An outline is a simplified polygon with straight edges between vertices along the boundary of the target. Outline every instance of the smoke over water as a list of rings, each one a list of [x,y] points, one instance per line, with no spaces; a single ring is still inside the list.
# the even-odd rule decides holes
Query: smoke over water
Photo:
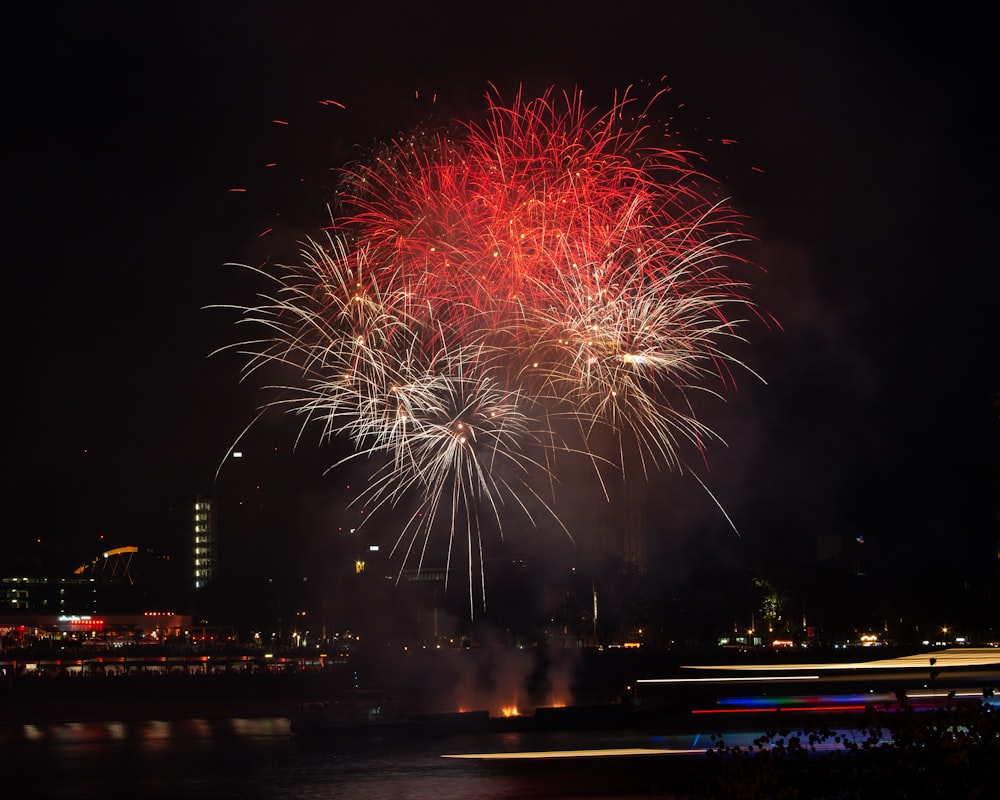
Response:
[[[488,711],[490,716],[498,717],[532,713],[539,706],[565,706],[573,703],[572,691],[577,661],[576,651],[567,649],[553,650],[525,649],[513,649],[492,645],[482,645],[457,654],[454,661],[455,681],[445,703],[446,708],[457,711]]]
[[[409,712],[428,713],[487,711],[491,717],[533,714],[536,708],[571,705],[575,702],[574,691],[581,654],[579,650],[571,649],[535,647],[522,649],[492,642],[477,641],[468,641],[465,647],[409,652],[406,657],[381,664],[377,671],[383,689],[398,697],[401,707]]]

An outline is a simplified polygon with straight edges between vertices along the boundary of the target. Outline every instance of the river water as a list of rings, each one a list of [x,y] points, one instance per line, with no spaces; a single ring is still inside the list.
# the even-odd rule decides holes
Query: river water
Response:
[[[566,800],[624,797],[670,798],[674,778],[692,757],[650,756],[571,759],[495,760],[446,756],[504,752],[686,747],[692,742],[672,742],[647,732],[513,733],[327,743],[304,747],[290,735],[287,719],[177,720],[176,721],[102,722],[15,726],[0,730],[1,785],[24,787],[32,796],[52,799],[151,800],[183,798],[221,798],[305,800],[343,798],[358,800],[501,800],[555,798]]]

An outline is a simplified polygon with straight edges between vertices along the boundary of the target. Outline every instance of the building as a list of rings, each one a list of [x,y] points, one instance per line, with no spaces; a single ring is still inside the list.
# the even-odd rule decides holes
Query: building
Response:
[[[138,640],[150,637],[156,640],[186,634],[191,624],[190,616],[162,610],[172,608],[171,600],[176,580],[171,559],[167,556],[134,546],[124,546],[105,550],[67,575],[41,575],[17,574],[0,576],[0,647],[20,646],[44,639],[55,639],[91,643],[107,640]]]
[[[199,590],[205,588],[217,572],[218,537],[215,506],[212,500],[199,496],[195,501],[193,511],[193,542],[194,546],[193,571],[194,589]]]

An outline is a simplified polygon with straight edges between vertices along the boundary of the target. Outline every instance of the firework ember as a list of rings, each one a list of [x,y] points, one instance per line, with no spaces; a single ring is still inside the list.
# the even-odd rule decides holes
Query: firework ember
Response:
[[[384,462],[362,497],[371,510],[415,497],[416,507],[396,542],[393,555],[420,568],[435,533],[448,536],[448,565],[462,547],[468,567],[470,609],[477,582],[485,604],[482,513],[500,531],[507,508],[556,514],[542,491],[560,452],[575,451],[620,468],[623,449],[637,448],[643,465],[685,470],[684,448],[700,450],[712,434],[695,416],[692,391],[720,392],[730,384],[733,358],[726,353],[749,303],[730,271],[733,245],[745,238],[738,214],[701,187],[711,186],[688,151],[649,145],[648,111],[623,96],[602,116],[584,106],[581,95],[548,93],[536,99],[488,97],[487,124],[456,123],[440,130],[421,130],[378,147],[369,159],[344,171],[337,211],[324,239],[306,242],[300,265],[281,268],[258,305],[243,309],[243,321],[257,325],[263,334],[239,347],[250,353],[246,372],[278,363],[295,375],[268,403],[300,416],[303,430],[318,429],[320,438],[348,437],[356,447],[352,457],[381,457]]]

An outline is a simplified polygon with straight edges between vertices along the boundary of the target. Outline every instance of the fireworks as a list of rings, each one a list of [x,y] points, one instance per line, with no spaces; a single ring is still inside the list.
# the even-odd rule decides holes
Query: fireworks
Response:
[[[529,101],[518,95],[510,105],[490,95],[485,126],[459,122],[440,130],[420,130],[379,147],[367,160],[344,171],[337,210],[325,240],[307,241],[298,266],[283,267],[256,306],[243,309],[243,319],[263,332],[239,346],[249,354],[246,372],[279,363],[293,375],[268,404],[299,416],[302,434],[317,429],[321,438],[348,437],[358,457],[382,457],[384,465],[369,483],[362,499],[371,511],[415,497],[417,507],[397,538],[394,555],[421,568],[431,536],[446,531],[448,565],[461,545],[468,565],[470,609],[477,577],[485,603],[482,513],[501,529],[507,507],[556,515],[540,488],[562,451],[581,451],[597,461],[621,465],[612,453],[636,447],[644,463],[683,471],[685,447],[700,449],[712,435],[694,414],[693,391],[719,392],[731,382],[727,344],[738,335],[740,309],[749,308],[743,285],[730,278],[731,246],[744,238],[739,216],[700,188],[711,185],[689,152],[647,144],[646,109],[620,97],[603,116],[585,108],[580,94],[548,94]]]

